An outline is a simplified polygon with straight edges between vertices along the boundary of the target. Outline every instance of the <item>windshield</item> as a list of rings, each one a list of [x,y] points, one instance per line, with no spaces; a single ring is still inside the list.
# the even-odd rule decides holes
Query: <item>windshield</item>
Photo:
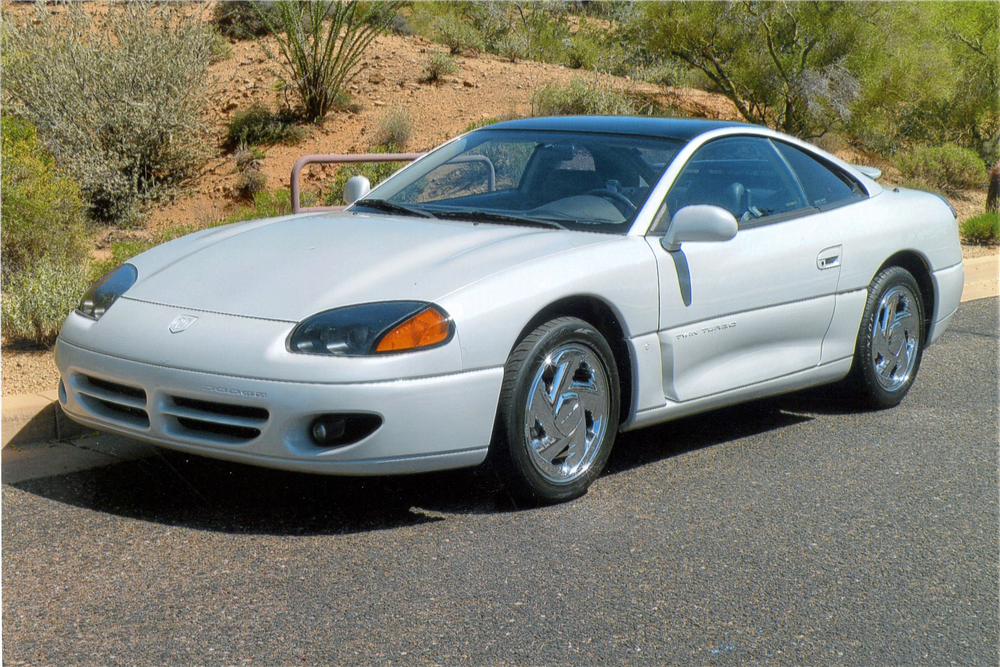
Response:
[[[619,234],[625,234],[659,177],[684,143],[673,139],[591,133],[482,129],[444,146],[382,184],[353,206],[355,210],[369,208],[375,211],[502,224],[520,224]]]

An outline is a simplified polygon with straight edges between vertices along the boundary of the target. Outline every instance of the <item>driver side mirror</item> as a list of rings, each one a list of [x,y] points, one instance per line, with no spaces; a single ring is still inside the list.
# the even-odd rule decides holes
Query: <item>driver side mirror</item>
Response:
[[[734,215],[726,209],[712,205],[690,205],[682,208],[674,214],[667,231],[660,241],[663,248],[669,252],[679,251],[681,242],[721,242],[731,240],[737,234],[738,224]]]
[[[361,175],[355,175],[348,179],[344,187],[343,195],[346,202],[349,205],[368,194],[371,188],[369,179]]]

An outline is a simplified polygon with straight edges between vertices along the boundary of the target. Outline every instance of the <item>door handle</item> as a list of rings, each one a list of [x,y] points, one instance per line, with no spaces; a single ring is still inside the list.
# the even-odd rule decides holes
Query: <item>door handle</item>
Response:
[[[821,251],[817,257],[817,268],[821,270],[829,269],[839,267],[841,263],[842,246],[837,246],[827,248]]]

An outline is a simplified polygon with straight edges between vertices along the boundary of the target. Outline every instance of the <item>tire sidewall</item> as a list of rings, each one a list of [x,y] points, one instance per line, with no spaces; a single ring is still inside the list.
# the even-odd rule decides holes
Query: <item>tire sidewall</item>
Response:
[[[512,391],[500,397],[508,403],[500,408],[504,464],[508,469],[510,481],[519,495],[534,502],[548,503],[565,501],[582,495],[599,475],[609,456],[618,427],[620,404],[619,379],[612,350],[602,335],[586,322],[575,318],[559,318],[545,324],[523,340],[510,357],[516,360],[526,345],[528,351],[516,369],[508,368],[507,373],[514,371]],[[609,403],[607,425],[598,452],[588,470],[578,478],[565,483],[556,483],[542,476],[532,461],[524,431],[527,396],[539,367],[553,350],[567,344],[576,344],[588,348],[600,362],[608,385]]]
[[[878,274],[869,287],[867,300],[857,341],[854,368],[855,383],[861,394],[862,401],[870,407],[878,409],[892,407],[899,404],[908,392],[914,382],[921,363],[926,337],[923,301],[919,287],[911,273],[900,267],[889,267]],[[914,365],[907,381],[897,389],[890,391],[881,385],[871,362],[873,329],[876,323],[878,307],[885,294],[896,286],[903,286],[910,290],[915,300],[919,337]]]

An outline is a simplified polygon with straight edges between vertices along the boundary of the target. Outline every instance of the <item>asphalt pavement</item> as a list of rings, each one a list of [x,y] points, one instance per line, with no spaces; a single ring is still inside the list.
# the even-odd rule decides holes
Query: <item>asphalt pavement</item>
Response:
[[[3,665],[909,665],[998,665],[1000,636],[998,446],[998,298],[963,303],[948,333],[926,353],[915,387],[900,407],[883,412],[856,412],[832,391],[812,391],[710,413],[620,436],[605,473],[585,497],[562,506],[517,508],[488,469],[396,478],[333,478],[272,471],[164,451],[108,435],[2,452]]]

